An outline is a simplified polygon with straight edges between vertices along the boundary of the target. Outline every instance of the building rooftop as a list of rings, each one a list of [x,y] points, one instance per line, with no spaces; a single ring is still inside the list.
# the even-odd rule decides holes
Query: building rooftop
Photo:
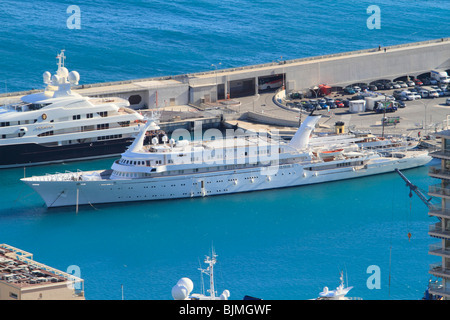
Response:
[[[0,244],[0,283],[5,283],[20,288],[24,288],[36,286],[40,286],[48,284],[66,282],[70,283],[83,282],[83,280],[67,273],[61,271],[37,262],[33,260],[32,254],[5,244]]]

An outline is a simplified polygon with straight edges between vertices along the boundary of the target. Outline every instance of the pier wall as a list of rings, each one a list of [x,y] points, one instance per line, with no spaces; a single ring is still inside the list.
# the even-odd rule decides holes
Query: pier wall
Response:
[[[333,54],[229,69],[222,69],[206,72],[165,77],[82,85],[74,89],[81,94],[88,96],[109,96],[114,95],[129,99],[133,108],[138,109],[190,104],[199,105],[203,102],[214,102],[219,99],[232,98],[242,96],[250,96],[258,93],[259,83],[267,77],[281,75],[286,86],[286,91],[305,91],[320,84],[326,84],[332,86],[344,86],[357,83],[369,83],[373,81],[384,79],[391,81],[404,76],[416,76],[427,73],[436,68],[450,70],[450,38],[444,38],[435,40],[378,48]],[[0,95],[0,103],[17,99],[22,95],[28,94],[39,90],[25,92]]]

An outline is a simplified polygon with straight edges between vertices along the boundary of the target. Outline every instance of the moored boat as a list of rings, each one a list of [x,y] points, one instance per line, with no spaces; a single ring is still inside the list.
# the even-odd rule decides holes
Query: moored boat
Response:
[[[71,88],[78,84],[80,79],[79,73],[75,71],[69,72],[65,65],[64,49],[57,57],[58,68],[53,77],[48,71],[44,73],[43,78],[46,87],[44,91],[23,96],[20,102],[8,104],[0,107],[0,168],[7,168],[99,158],[117,156],[124,152],[128,146],[132,143],[142,124],[143,116],[129,108],[130,104],[127,100],[117,97],[100,98],[96,97],[83,97]]]

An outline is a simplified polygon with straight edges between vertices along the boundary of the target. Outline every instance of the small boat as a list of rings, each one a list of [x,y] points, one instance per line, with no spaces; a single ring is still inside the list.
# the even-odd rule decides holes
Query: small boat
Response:
[[[352,286],[348,287],[345,287],[343,277],[343,272],[341,272],[340,275],[340,285],[334,290],[329,290],[328,287],[324,287],[322,292],[319,293],[319,297],[313,300],[362,300],[362,298],[356,297],[347,297],[348,292],[353,288]]]
[[[230,293],[228,290],[224,290],[220,296],[216,296],[216,293],[214,283],[214,266],[217,262],[216,258],[217,256],[212,248],[211,256],[206,256],[204,263],[208,264],[208,267],[205,269],[199,269],[202,275],[205,274],[209,276],[210,280],[210,287],[207,291],[209,295],[205,294],[203,289],[201,294],[196,293],[192,293],[194,286],[192,280],[186,277],[181,278],[177,283],[172,289],[172,296],[174,300],[228,300]]]
[[[323,158],[334,157],[340,155],[345,150],[343,149],[336,149],[334,150],[320,150],[318,153],[319,157]]]

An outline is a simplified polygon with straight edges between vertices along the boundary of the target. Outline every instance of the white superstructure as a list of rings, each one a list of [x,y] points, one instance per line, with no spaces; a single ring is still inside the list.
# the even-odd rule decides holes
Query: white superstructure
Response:
[[[321,117],[310,115],[303,123],[293,138],[289,143],[275,141],[260,135],[238,137],[208,141],[176,141],[165,139],[160,145],[154,140],[152,145],[144,145],[145,134],[146,130],[157,130],[159,126],[153,121],[149,121],[122,157],[114,162],[110,170],[105,170],[82,172],[72,172],[25,178],[21,180],[40,194],[48,207],[103,203],[198,197],[305,185],[360,177],[416,167],[426,164],[431,158],[426,151],[412,151],[408,150],[382,154],[358,148],[355,144],[345,144],[325,150],[325,145],[309,146],[310,134]]]
[[[75,92],[71,88],[79,83],[80,77],[77,71],[70,71],[64,66],[65,58],[64,49],[57,57],[57,71],[53,76],[48,71],[43,74],[43,79],[46,86],[45,91],[23,96],[20,103],[5,105],[0,107],[0,150],[2,154],[0,161],[0,167],[13,167],[53,162],[94,158],[121,154],[132,141],[139,130],[139,123],[143,120],[143,116],[130,108],[127,100],[118,97],[96,98],[84,97]]]
[[[229,290],[224,290],[220,296],[217,296],[217,293],[215,289],[214,276],[214,265],[216,264],[217,260],[216,261],[217,256],[214,251],[212,248],[211,256],[206,256],[204,262],[209,266],[205,269],[200,268],[201,274],[206,274],[209,278],[209,284],[210,286],[206,293],[202,286],[202,293],[192,293],[194,286],[192,280],[186,277],[181,278],[177,283],[172,289],[172,297],[176,300],[227,300],[230,296]]]

